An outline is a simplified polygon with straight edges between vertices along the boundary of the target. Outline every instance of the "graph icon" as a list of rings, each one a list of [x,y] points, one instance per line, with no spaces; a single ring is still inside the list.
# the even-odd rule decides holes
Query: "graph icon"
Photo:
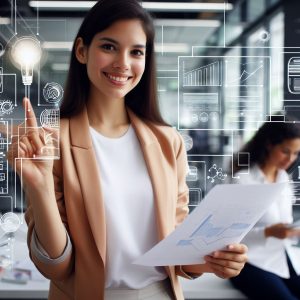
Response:
[[[261,73],[264,69],[264,62],[262,61],[255,62],[250,62],[244,63],[240,65],[240,69],[241,71],[239,76],[232,76],[232,78],[230,72],[231,66],[231,62],[227,60],[225,62],[226,69],[225,67],[225,86],[254,86],[263,87],[263,80],[261,74]]]
[[[190,71],[184,72],[183,77],[183,85],[184,87],[191,86],[221,86],[221,62],[219,61],[215,61],[215,62],[208,64]]]

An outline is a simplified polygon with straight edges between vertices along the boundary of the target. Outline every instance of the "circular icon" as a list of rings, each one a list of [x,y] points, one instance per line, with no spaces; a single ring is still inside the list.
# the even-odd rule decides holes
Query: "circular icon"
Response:
[[[6,114],[7,115],[11,114],[14,109],[14,105],[13,105],[12,101],[8,100],[0,100],[0,116],[2,116]]]
[[[259,39],[264,42],[266,42],[270,40],[270,34],[269,32],[264,30],[265,31],[261,31],[259,35]]]
[[[202,112],[199,117],[199,118],[201,122],[207,122],[208,120],[208,114],[206,112]]]
[[[46,109],[41,113],[40,118],[40,122],[42,126],[54,128],[52,127],[59,127],[59,109]]]
[[[7,233],[9,233],[14,232],[18,230],[20,226],[20,220],[18,216],[15,213],[9,212],[1,216],[0,221],[0,225],[3,231]]]
[[[181,134],[181,135],[183,139],[185,145],[186,151],[188,151],[192,149],[193,145],[193,141],[192,137],[189,136],[189,135],[182,133]]]
[[[62,99],[63,95],[63,89],[60,84],[52,82],[46,84],[43,89],[43,95],[45,99],[48,103],[55,104],[59,102]]]
[[[211,112],[209,115],[212,120],[214,121],[218,120],[219,116],[220,115],[216,112]]]
[[[198,121],[198,115],[196,114],[192,114],[192,121],[193,123],[197,123]]]

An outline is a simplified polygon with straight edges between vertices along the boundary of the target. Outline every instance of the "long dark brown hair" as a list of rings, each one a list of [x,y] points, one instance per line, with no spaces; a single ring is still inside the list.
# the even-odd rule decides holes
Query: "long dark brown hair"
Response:
[[[250,166],[256,164],[263,167],[270,153],[270,148],[282,143],[286,140],[300,138],[300,124],[298,123],[289,122],[289,117],[286,115],[285,122],[281,121],[276,121],[277,117],[273,115],[272,122],[265,122],[259,129],[253,137],[239,152],[244,152],[249,154]],[[248,164],[247,159],[245,161],[241,160],[241,156],[238,160],[238,154],[235,154],[233,161],[233,173],[235,173],[243,168],[242,165]]]
[[[152,18],[148,12],[143,8],[138,0],[99,0],[87,14],[80,27],[75,39],[82,37],[84,45],[88,47],[91,43],[94,36],[98,33],[108,28],[115,22],[120,20],[135,19],[140,19],[147,38],[145,70],[143,75],[138,85],[125,96],[125,104],[136,114],[143,119],[162,125],[168,125],[162,118],[158,106],[156,76],[156,68],[154,48],[154,40],[155,32]],[[75,115],[82,111],[88,98],[89,94],[90,82],[87,74],[86,65],[80,63],[77,59],[75,53],[75,42],[74,42],[71,54],[70,65],[65,88],[63,101],[61,107],[61,117],[70,117]]]

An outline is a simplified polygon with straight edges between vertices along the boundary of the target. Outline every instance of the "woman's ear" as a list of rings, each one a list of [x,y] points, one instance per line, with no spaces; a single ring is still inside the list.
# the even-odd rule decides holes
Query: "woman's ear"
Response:
[[[76,41],[75,44],[75,54],[77,59],[80,63],[85,64],[87,63],[87,47],[84,45],[83,40],[80,36]]]

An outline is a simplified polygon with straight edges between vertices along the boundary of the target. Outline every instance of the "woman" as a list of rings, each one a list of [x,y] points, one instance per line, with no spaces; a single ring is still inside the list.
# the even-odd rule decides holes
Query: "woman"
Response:
[[[28,204],[26,219],[28,226],[28,240],[31,258],[41,272],[51,280],[49,299],[61,300],[70,299],[183,299],[177,275],[189,278],[198,276],[204,272],[212,272],[221,277],[227,278],[238,274],[246,261],[246,247],[240,244],[230,245],[228,251],[218,251],[206,257],[206,264],[191,266],[148,267],[133,265],[133,261],[170,233],[188,214],[188,189],[185,183],[186,167],[186,155],[182,140],[177,133],[162,120],[157,106],[154,61],[154,28],[150,17],[137,0],[101,0],[93,7],[84,20],[77,35],[72,52],[70,67],[64,98],[61,108],[60,145],[60,161],[40,161],[43,156],[44,138],[39,134],[34,114],[29,100],[25,98],[27,134],[20,138],[19,157],[24,158],[16,165],[17,173],[21,173]],[[15,144],[10,149],[10,158],[15,159],[14,150],[19,145]]]
[[[271,122],[266,122],[240,152],[249,153],[250,163],[250,168],[249,172],[240,168],[236,167],[235,178],[233,182],[245,184],[287,182],[287,187],[280,199],[272,205],[255,226],[247,235],[243,241],[249,248],[249,258],[247,263],[239,276],[230,279],[234,286],[240,290],[251,299],[278,299],[282,300],[293,299],[300,299],[300,265],[299,250],[292,246],[292,242],[291,238],[300,236],[300,229],[293,228],[289,225],[293,222],[292,210],[293,198],[293,191],[289,181],[289,177],[286,171],[297,158],[300,150],[300,125],[295,123]],[[233,164],[237,167],[237,161]]]

